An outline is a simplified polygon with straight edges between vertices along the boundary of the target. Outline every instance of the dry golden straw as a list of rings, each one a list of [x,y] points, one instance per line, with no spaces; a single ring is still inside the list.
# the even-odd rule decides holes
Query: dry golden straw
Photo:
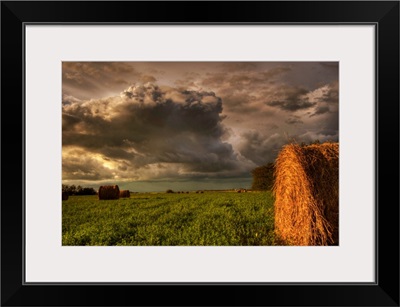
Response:
[[[339,245],[338,227],[339,205],[338,199],[339,193],[339,143],[327,143],[304,146],[293,144],[284,146],[277,157],[275,164],[275,180],[273,189],[275,196],[275,231],[277,236],[284,244],[300,246],[323,245]]]
[[[113,185],[109,186],[100,186],[99,189],[98,194],[99,200],[108,200],[119,199],[120,193],[120,191],[118,185]]]
[[[130,198],[130,191],[128,190],[121,190],[120,193],[120,198]]]

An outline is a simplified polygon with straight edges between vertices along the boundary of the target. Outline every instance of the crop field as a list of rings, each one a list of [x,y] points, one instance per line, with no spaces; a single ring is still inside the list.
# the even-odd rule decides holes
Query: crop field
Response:
[[[117,200],[98,200],[98,196],[70,196],[68,200],[62,201],[62,244],[72,246],[114,246],[119,245],[138,246],[244,246],[275,245],[273,211],[273,195],[269,192],[255,192],[239,193],[222,191],[218,192],[206,192],[200,194],[192,192],[187,194],[167,193],[139,193],[131,194],[130,198],[121,198]]]

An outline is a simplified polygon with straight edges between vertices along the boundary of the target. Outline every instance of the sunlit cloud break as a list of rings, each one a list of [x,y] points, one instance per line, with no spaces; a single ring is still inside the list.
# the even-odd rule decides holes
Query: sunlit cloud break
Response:
[[[338,64],[326,65],[317,62],[297,63],[218,63],[214,62],[172,63],[151,63],[65,62],[63,66],[62,130],[62,153],[63,183],[84,183],[93,187],[102,182],[114,182],[135,190],[134,184],[139,181],[142,189],[159,190],[164,188],[164,184],[153,184],[144,189],[143,182],[184,182],[188,186],[194,186],[197,181],[203,185],[208,181],[215,187],[230,182],[237,186],[249,185],[252,169],[274,160],[280,148],[289,141],[294,139],[299,142],[338,140]]]

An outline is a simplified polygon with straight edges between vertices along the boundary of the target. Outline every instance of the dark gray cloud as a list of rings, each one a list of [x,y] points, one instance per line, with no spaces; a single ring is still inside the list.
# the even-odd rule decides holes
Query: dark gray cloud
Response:
[[[269,106],[278,107],[283,110],[288,111],[292,111],[292,112],[305,109],[308,109],[314,106],[315,106],[316,103],[312,103],[306,100],[294,99],[296,100],[289,99],[288,100],[272,101],[267,103]]]
[[[261,111],[257,104],[257,98],[250,93],[227,93],[224,97],[224,105],[227,111],[231,113],[235,113],[239,114],[243,117],[245,113],[247,114]]]
[[[328,89],[321,98],[321,101],[326,103],[329,104],[338,104],[339,100],[339,93],[338,82],[334,82],[329,85]]]
[[[241,142],[239,145],[240,153],[247,159],[252,161],[257,165],[263,165],[270,162],[274,162],[279,152],[284,145],[291,142],[302,143],[302,142],[309,143],[317,140],[321,142],[330,141],[338,141],[338,131],[327,127],[321,128],[317,127],[311,130],[307,130],[303,129],[291,134],[274,133],[268,136],[257,131],[252,130],[247,132],[242,135]]]
[[[285,86],[278,88],[275,95],[279,96],[283,96],[281,99],[269,101],[266,104],[273,107],[277,107],[285,111],[294,112],[299,110],[308,109],[316,105],[316,103],[310,101],[306,95],[310,93],[307,89],[296,87],[292,87]]]
[[[338,131],[326,130],[320,130],[314,131],[310,130],[300,135],[297,135],[293,138],[299,142],[303,142],[308,143],[313,142],[317,140],[321,142],[332,141],[337,142],[339,139]]]
[[[275,133],[269,136],[267,136],[257,131],[251,130],[242,134],[241,142],[239,145],[239,150],[242,155],[249,160],[253,161],[257,165],[262,165],[274,161],[280,149],[288,140],[285,136],[278,133]]]
[[[312,117],[318,115],[324,114],[330,111],[329,107],[327,106],[317,106],[315,109],[314,113],[313,113],[309,116]]]
[[[181,91],[174,88],[165,87],[161,88],[156,85],[148,83],[144,85],[132,86],[122,92],[120,96],[97,100],[70,103],[63,105],[63,146],[83,149],[93,155],[99,155],[102,159],[107,158],[122,170],[132,171],[136,168],[144,168],[148,165],[158,163],[158,166],[152,166],[154,172],[163,167],[179,164],[183,171],[187,173],[207,176],[213,173],[243,172],[239,164],[237,155],[233,150],[232,145],[222,141],[225,130],[222,124],[222,100],[212,92]],[[72,170],[80,169],[79,176],[98,178],[102,173],[85,171],[87,167],[93,165],[93,161],[81,160],[86,164],[77,168],[77,162],[66,165],[63,170],[67,179],[71,176]],[[132,176],[127,172],[126,176]]]
[[[129,62],[64,62],[62,67],[63,87],[62,105],[63,109],[63,180],[73,181],[116,181],[165,180],[186,180],[206,178],[251,178],[250,170],[257,166],[274,160],[282,145],[292,140],[299,142],[338,140],[338,111],[339,104],[338,63],[300,62]]]
[[[291,116],[293,117],[289,117],[286,121],[285,119],[285,123],[286,123],[290,125],[297,124],[303,124],[303,122],[300,118],[299,116]]]

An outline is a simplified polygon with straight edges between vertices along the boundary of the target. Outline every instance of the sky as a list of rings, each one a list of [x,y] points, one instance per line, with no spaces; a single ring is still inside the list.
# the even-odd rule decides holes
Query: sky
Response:
[[[120,188],[138,192],[164,191],[169,188],[178,191],[216,189],[250,188],[252,179],[251,172],[254,168],[274,161],[282,146],[291,142],[338,141],[339,75],[337,62],[62,62],[62,183],[98,188],[102,184],[118,184]]]

